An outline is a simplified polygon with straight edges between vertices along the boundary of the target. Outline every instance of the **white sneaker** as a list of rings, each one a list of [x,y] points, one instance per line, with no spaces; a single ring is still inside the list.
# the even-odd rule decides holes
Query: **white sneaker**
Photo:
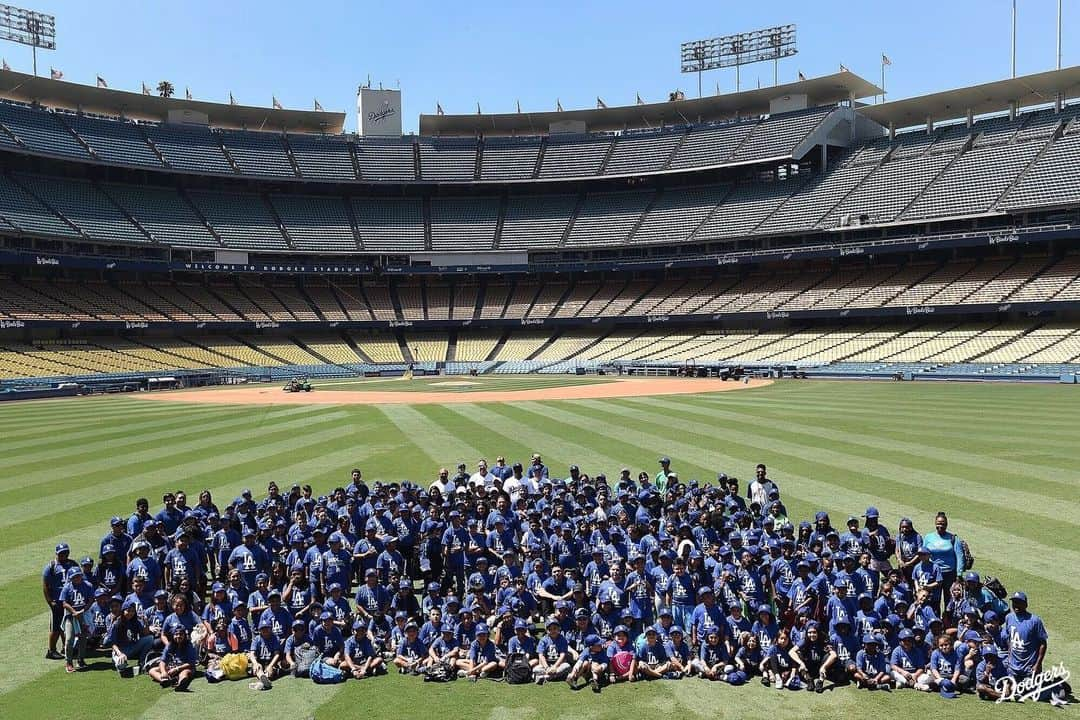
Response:
[[[917,691],[928,692],[930,691],[930,686],[923,682],[918,682],[914,684],[914,687]]]
[[[774,689],[779,690],[783,689],[783,682],[781,677],[777,676],[774,680],[773,685]]]
[[[1049,701],[1050,705],[1054,707],[1066,707],[1069,703],[1060,695],[1055,693],[1051,693]]]

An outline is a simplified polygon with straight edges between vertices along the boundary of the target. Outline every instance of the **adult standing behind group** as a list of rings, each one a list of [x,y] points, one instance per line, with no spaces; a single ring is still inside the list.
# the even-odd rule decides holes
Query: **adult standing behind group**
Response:
[[[942,603],[946,602],[949,596],[949,591],[961,572],[965,569],[964,555],[961,541],[959,537],[953,533],[948,532],[948,518],[944,512],[938,512],[935,517],[935,531],[923,536],[923,545],[929,550],[930,558],[941,573],[941,593]],[[937,612],[941,613],[942,607]]]

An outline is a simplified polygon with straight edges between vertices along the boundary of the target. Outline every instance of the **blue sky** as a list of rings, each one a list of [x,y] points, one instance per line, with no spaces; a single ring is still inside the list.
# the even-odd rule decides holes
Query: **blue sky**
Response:
[[[447,112],[475,112],[477,101],[485,112],[512,112],[519,99],[523,110],[554,110],[557,98],[565,109],[594,106],[598,95],[609,105],[632,104],[637,92],[647,101],[660,101],[675,87],[696,95],[696,76],[679,74],[679,42],[795,22],[800,54],[780,63],[780,81],[835,72],[840,63],[876,83],[880,77],[879,55],[886,53],[892,61],[885,82],[891,99],[1003,78],[1009,75],[1011,0],[910,0],[905,3],[864,3],[827,0],[689,3],[588,1],[429,3],[342,2],[326,0],[307,6],[294,2],[114,0],[72,1],[48,0],[31,8],[57,15],[57,51],[39,53],[39,73],[57,66],[70,81],[92,84],[99,73],[115,88],[138,90],[141,82],[173,81],[180,95],[188,85],[196,98],[224,102],[231,91],[240,103],[269,106],[273,94],[287,107],[311,108],[314,97],[328,110],[347,110],[347,128],[355,129],[355,87],[367,79],[403,90],[404,131],[416,130],[420,112],[433,112],[438,101]],[[1055,64],[1056,0],[1019,0],[1017,74],[1053,69]],[[1080,0],[1065,0],[1063,67],[1080,63]],[[3,42],[2,54],[13,69],[30,71],[30,48]],[[734,70],[705,73],[704,92],[734,91]],[[743,68],[742,87],[772,83],[771,62]]]

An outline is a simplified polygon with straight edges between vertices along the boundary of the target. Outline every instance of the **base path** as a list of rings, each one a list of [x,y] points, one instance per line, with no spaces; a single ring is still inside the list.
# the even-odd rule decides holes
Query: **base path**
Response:
[[[772,380],[726,381],[709,378],[625,378],[602,384],[575,385],[513,391],[435,392],[364,391],[321,389],[316,385],[313,392],[285,393],[279,385],[249,385],[207,389],[155,392],[139,394],[138,398],[156,401],[237,405],[298,405],[321,404],[335,405],[408,404],[448,404],[590,399],[707,393],[739,390],[770,385]]]

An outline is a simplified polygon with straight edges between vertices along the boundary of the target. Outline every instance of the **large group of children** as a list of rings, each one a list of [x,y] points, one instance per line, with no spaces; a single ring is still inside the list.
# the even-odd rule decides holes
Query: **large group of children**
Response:
[[[997,578],[979,578],[969,545],[949,530],[946,513],[937,513],[932,530],[921,533],[910,518],[900,518],[892,535],[873,506],[836,528],[827,512],[817,512],[812,522],[789,519],[779,488],[760,464],[743,492],[737,479],[720,474],[715,483],[682,482],[666,457],[655,475],[623,469],[614,483],[571,466],[567,477],[557,479],[537,453],[527,467],[480,461],[475,472],[442,470],[428,487],[408,482],[367,484],[357,468],[346,485],[317,497],[308,485],[283,491],[273,482],[258,500],[248,489],[220,509],[206,490],[190,505],[184,492],[167,493],[156,515],[140,497],[130,518],[115,517],[95,553],[75,562],[63,541],[43,571],[43,593],[53,612],[46,657],[64,661],[68,672],[83,670],[89,652],[105,654],[124,678],[144,672],[163,686],[185,691],[200,672],[211,682],[248,677],[252,689],[269,689],[276,678],[289,674],[329,682],[401,672],[433,681],[491,679],[511,683],[564,681],[573,688],[691,677],[737,685],[756,679],[776,689],[822,691],[840,685],[886,691],[897,689],[1000,699],[1005,676],[1022,681],[1043,671],[1047,633],[1024,592],[1007,593]],[[1058,706],[1066,701],[1061,687],[1043,697]]]

